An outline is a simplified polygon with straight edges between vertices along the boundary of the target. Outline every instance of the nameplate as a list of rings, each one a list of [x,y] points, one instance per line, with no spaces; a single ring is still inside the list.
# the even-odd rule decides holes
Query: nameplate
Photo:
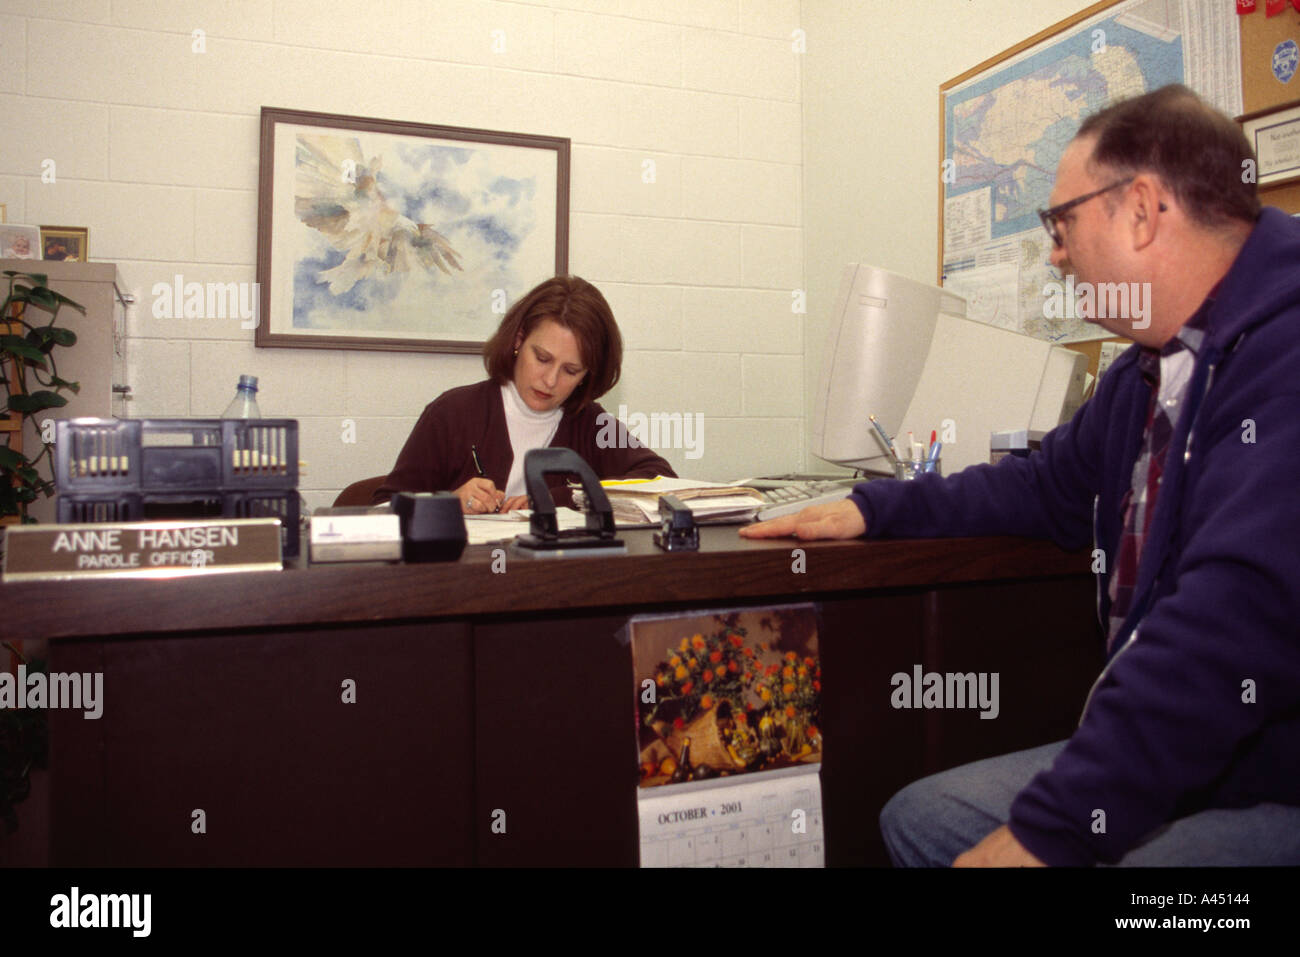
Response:
[[[163,578],[244,571],[281,570],[281,520],[273,518],[121,523],[8,526],[6,533],[3,574],[4,582],[117,577]]]

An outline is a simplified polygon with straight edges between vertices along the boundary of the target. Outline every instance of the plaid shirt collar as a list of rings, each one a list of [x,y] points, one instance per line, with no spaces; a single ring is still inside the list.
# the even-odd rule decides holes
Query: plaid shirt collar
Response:
[[[1196,312],[1162,348],[1142,347],[1137,362],[1140,372],[1148,383],[1153,385],[1159,382],[1160,363],[1162,358],[1167,358],[1184,349],[1188,350],[1193,356],[1197,355],[1209,330],[1209,316],[1222,283],[1221,279],[1213,288]]]

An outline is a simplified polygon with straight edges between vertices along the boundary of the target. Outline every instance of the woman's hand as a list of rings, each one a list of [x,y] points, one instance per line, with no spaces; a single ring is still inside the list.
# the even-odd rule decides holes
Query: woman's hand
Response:
[[[463,513],[471,515],[492,514],[500,511],[505,498],[504,494],[497,489],[492,481],[485,477],[474,477],[453,492],[460,500]]]
[[[527,495],[522,495],[505,499],[500,509],[502,513],[516,510],[530,508],[529,500]]]

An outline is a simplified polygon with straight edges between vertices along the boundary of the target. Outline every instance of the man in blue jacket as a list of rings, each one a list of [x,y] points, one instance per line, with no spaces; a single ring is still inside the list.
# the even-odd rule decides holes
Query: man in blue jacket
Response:
[[[1070,740],[953,769],[907,786],[884,807],[881,826],[895,863],[962,866],[1279,864],[1300,864],[1300,309],[1300,220],[1257,203],[1252,150],[1239,128],[1184,87],[1171,85],[1089,116],[1062,158],[1044,223],[1055,243],[1051,262],[1083,289],[1142,289],[1142,312],[1125,315],[1118,295],[1098,295],[1094,322],[1135,341],[1099,382],[1095,395],[1071,420],[1044,438],[1040,453],[941,477],[859,484],[848,500],[743,530],[748,536],[795,535],[800,538],[915,537],[1004,534],[1046,537],[1071,550],[1093,544],[1099,551],[1099,613],[1107,635],[1107,660]]]

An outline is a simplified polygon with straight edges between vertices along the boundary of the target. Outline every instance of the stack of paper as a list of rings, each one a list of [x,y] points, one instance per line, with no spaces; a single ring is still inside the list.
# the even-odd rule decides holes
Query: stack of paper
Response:
[[[607,494],[617,525],[659,525],[659,498],[664,495],[673,495],[690,508],[697,523],[739,523],[752,521],[759,510],[768,504],[754,489],[743,486],[659,476],[653,479],[606,480],[601,483]],[[580,508],[586,508],[586,496],[578,489],[574,494],[575,504]]]
[[[530,527],[531,510],[519,509],[510,512],[484,515],[465,515],[465,521],[469,545],[492,544],[510,540],[520,534],[528,534]],[[586,514],[567,507],[556,507],[557,528],[561,531],[586,528]]]

